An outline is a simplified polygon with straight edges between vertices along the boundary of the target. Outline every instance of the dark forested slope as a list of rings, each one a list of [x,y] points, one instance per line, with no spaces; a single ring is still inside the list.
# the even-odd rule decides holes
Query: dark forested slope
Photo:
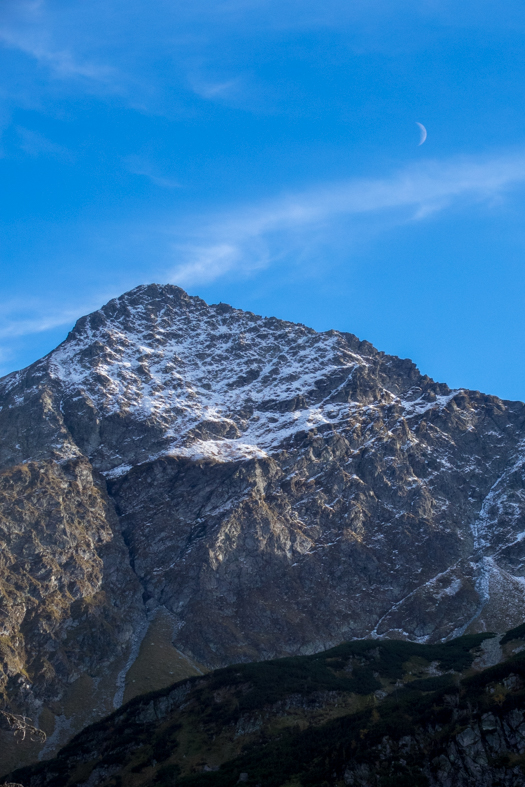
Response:
[[[55,759],[17,772],[9,777],[28,787],[172,787],[233,787],[240,782],[263,787],[347,785],[366,787],[521,787],[525,782],[525,625],[502,638],[491,635],[468,635],[445,644],[423,645],[400,641],[364,641],[348,643],[315,655],[231,666],[133,700],[108,718],[86,729],[66,746]]]

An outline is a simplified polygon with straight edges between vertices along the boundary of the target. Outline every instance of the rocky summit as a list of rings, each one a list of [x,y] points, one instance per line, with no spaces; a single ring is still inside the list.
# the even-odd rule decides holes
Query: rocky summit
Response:
[[[230,663],[313,653],[346,640],[391,638],[431,644],[465,633],[503,631],[522,622],[525,611],[525,405],[462,389],[453,390],[422,375],[411,361],[387,355],[351,334],[334,331],[319,333],[304,326],[244,312],[224,304],[210,305],[174,286],[141,286],[81,319],[60,347],[28,368],[0,379],[0,688],[6,710],[28,716],[49,734],[45,746],[27,739],[17,747],[3,745],[12,733],[0,730],[0,767],[3,771],[53,752],[80,728],[142,692]]]

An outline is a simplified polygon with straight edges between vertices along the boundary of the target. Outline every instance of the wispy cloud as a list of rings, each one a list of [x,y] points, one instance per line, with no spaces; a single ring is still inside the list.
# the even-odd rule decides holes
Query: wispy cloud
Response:
[[[512,154],[482,159],[456,159],[443,162],[429,161],[397,172],[386,178],[362,178],[324,185],[217,216],[212,220],[199,220],[194,223],[203,229],[195,233],[193,238],[175,245],[174,251],[182,261],[169,273],[172,281],[185,285],[212,281],[235,270],[252,271],[257,268],[266,267],[286,253],[286,247],[308,245],[308,236],[322,234],[330,236],[340,221],[351,222],[366,214],[384,216],[388,225],[424,220],[454,206],[475,202],[492,203],[513,188],[525,183],[525,151],[521,150]]]
[[[79,52],[89,41],[89,32],[85,27],[80,16],[71,19],[71,14],[63,13],[52,4],[43,0],[20,0],[13,2],[6,0],[6,4],[0,15],[0,45],[8,49],[17,50],[34,60],[38,66],[45,67],[54,79],[81,81],[85,90],[86,83],[95,83],[107,90],[115,85],[118,72],[115,67],[105,62],[99,62],[93,55]],[[88,50],[95,47],[87,45]]]
[[[170,278],[180,284],[191,284],[206,283],[214,280],[239,267],[243,262],[241,255],[243,251],[242,244],[237,236],[232,243],[218,243],[200,247],[189,244],[187,247],[177,246],[178,256],[188,256],[188,261],[181,264],[172,272]],[[253,259],[249,267],[253,268]]]
[[[58,81],[69,82],[82,91],[118,97],[140,111],[163,112],[177,94],[177,112],[186,103],[190,91],[210,101],[230,101],[257,110],[272,99],[274,86],[255,74],[247,74],[246,52],[240,42],[283,31],[325,28],[348,29],[358,51],[368,48],[377,49],[379,39],[385,38],[381,46],[392,47],[391,32],[395,26],[398,46],[417,46],[422,44],[406,22],[406,16],[435,20],[437,24],[495,24],[523,22],[523,6],[512,0],[502,9],[495,3],[464,2],[460,9],[450,0],[356,0],[350,3],[339,0],[247,0],[180,0],[176,3],[163,0],[150,4],[134,0],[93,0],[81,3],[63,3],[56,0],[3,0],[0,4],[0,45],[24,53],[50,74],[53,89]]]
[[[188,216],[179,223],[165,221],[129,227],[121,224],[102,239],[105,253],[113,241],[115,254],[124,260],[121,270],[108,271],[105,291],[92,293],[87,300],[74,300],[68,296],[66,303],[54,305],[37,300],[0,303],[0,339],[8,340],[65,326],[130,286],[149,280],[168,280],[185,287],[206,284],[223,277],[255,274],[274,265],[296,267],[302,271],[304,266],[328,266],[334,248],[344,246],[346,260],[352,252],[347,236],[359,237],[370,232],[382,232],[393,226],[435,220],[444,212],[477,205],[483,210],[492,210],[494,205],[512,198],[512,190],[525,185],[525,149],[510,154],[489,158],[428,161],[381,178],[364,178],[320,185],[226,212]],[[138,260],[132,269],[128,270],[128,259]],[[90,254],[96,257],[99,252],[92,249]]]
[[[37,299],[28,298],[24,302],[16,300],[2,303],[0,307],[0,377],[29,362],[35,360],[34,356],[21,362],[17,358],[19,348],[29,341],[30,346],[39,345],[36,336],[57,329],[64,328],[64,335],[66,328],[70,326],[81,316],[94,308],[92,304],[83,303],[76,307],[68,306],[64,308],[54,307]]]
[[[193,91],[201,97],[210,100],[217,100],[223,98],[230,98],[239,96],[242,92],[243,81],[242,77],[238,77],[225,80],[214,80],[206,79],[199,75],[191,74],[189,77],[189,83]]]
[[[5,46],[19,50],[32,57],[42,65],[48,66],[56,77],[68,79],[73,78],[80,78],[107,83],[113,81],[116,73],[115,69],[107,65],[86,61],[79,61],[69,49],[55,48],[47,39],[47,35],[30,30],[14,30],[7,27],[0,27],[0,41]]]
[[[247,65],[245,48],[240,42],[285,30],[323,27],[354,23],[363,16],[376,16],[376,4],[380,6],[377,16],[382,17],[387,6],[385,0],[375,0],[372,12],[364,1],[349,4],[338,0],[328,0],[321,6],[313,0],[239,0],[224,2],[209,0],[181,0],[176,4],[163,0],[151,5],[135,0],[94,0],[88,3],[60,3],[55,0],[4,0],[0,5],[0,46],[26,54],[37,66],[38,100],[48,91],[52,94],[58,87],[111,98],[115,96],[140,112],[163,114],[191,109],[193,93],[208,101],[231,103],[251,111],[259,111],[273,101],[274,85],[252,72],[252,65]],[[21,94],[19,84],[9,95],[15,105]],[[49,75],[49,84],[44,86],[41,74]],[[28,79],[27,92],[34,88]]]
[[[72,161],[74,157],[72,153],[69,149],[50,140],[39,133],[23,127],[17,127],[18,143],[20,148],[29,155],[34,156],[45,155],[66,160]]]
[[[123,158],[122,161],[127,170],[133,174],[145,177],[159,187],[168,189],[181,188],[181,184],[173,178],[162,173],[151,163],[139,156],[132,155]]]
[[[67,324],[80,315],[69,310],[68,312],[60,315],[48,315],[36,316],[32,318],[19,318],[15,316],[11,318],[3,326],[0,322],[0,339],[19,337],[32,334],[42,333]]]
[[[3,374],[4,365],[11,359],[12,353],[6,348],[0,347],[0,375]]]
[[[22,302],[14,300],[4,304],[0,310],[0,339],[9,339],[28,335],[41,333],[70,324],[84,314],[100,306],[100,302],[91,300],[73,305],[68,305],[63,308],[47,305],[35,299]]]

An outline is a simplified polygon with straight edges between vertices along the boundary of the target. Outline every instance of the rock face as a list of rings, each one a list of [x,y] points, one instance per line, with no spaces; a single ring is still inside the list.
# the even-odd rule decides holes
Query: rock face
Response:
[[[132,636],[144,619],[139,584],[129,565],[129,556],[120,532],[113,506],[107,496],[104,483],[84,457],[58,462],[49,459],[21,464],[0,472],[0,689],[4,707],[38,720],[50,735],[46,751],[54,751],[57,745],[86,723],[111,710],[122,695],[126,663],[131,651]],[[0,733],[0,765],[5,768],[34,757],[40,748],[39,742],[26,739],[24,744],[13,746],[13,733],[3,729]]]
[[[352,637],[395,637],[430,643],[467,631],[504,630],[522,621],[525,610],[525,405],[470,391],[452,390],[421,375],[412,362],[383,354],[352,335],[333,331],[318,333],[301,325],[259,317],[222,304],[211,306],[173,286],[141,286],[79,321],[64,343],[38,363],[0,380],[0,475],[2,559],[1,651],[6,699],[22,711],[51,708],[56,718],[71,718],[62,708],[71,686],[88,677],[100,716],[118,693],[147,622],[160,610],[171,617],[174,648],[194,662],[213,668],[236,661],[316,651]]]

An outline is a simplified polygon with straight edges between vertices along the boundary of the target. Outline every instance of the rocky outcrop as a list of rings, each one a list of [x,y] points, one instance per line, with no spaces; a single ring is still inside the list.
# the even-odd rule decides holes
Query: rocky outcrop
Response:
[[[0,624],[0,689],[5,707],[36,719],[49,736],[47,750],[51,751],[74,731],[111,710],[131,651],[133,635],[145,621],[139,584],[129,565],[129,557],[104,483],[86,459],[80,457],[58,463],[49,459],[18,465],[0,472],[0,590],[2,601]],[[39,741],[26,740],[14,746],[12,732],[0,730],[3,766],[17,764],[20,758],[35,756],[41,746]]]
[[[525,778],[525,658],[518,652],[524,644],[511,638],[525,635],[525,625],[511,637],[499,664],[476,673],[474,659],[484,635],[468,636],[437,646],[383,640],[347,643],[329,651],[309,656],[232,666],[139,698],[82,732],[52,760],[9,775],[29,787],[65,787],[72,784],[102,787],[129,785],[136,787],[233,787],[240,783],[278,787],[291,784],[360,787],[521,787]]]
[[[86,675],[95,687],[101,671],[117,702],[123,695],[126,669],[133,661],[146,626],[160,610],[172,627],[171,654],[187,662],[189,672],[244,660],[315,651],[352,637],[390,637],[433,642],[467,631],[503,630],[523,620],[525,539],[525,405],[470,391],[452,390],[421,374],[410,361],[388,356],[352,335],[333,331],[318,333],[301,325],[260,317],[220,304],[211,306],[173,286],[139,287],[80,320],[64,343],[38,363],[0,380],[0,465],[5,477],[6,569],[2,620],[10,639],[3,645],[5,697],[22,712],[54,708],[53,718],[71,718],[62,709],[67,691]],[[95,708],[107,708],[96,689]]]
[[[343,774],[343,783],[349,787],[373,787],[396,778],[431,787],[522,787],[525,779],[525,726],[523,709],[514,709],[504,715],[496,716],[492,713],[484,713],[479,720],[458,726],[457,734],[444,737],[441,725],[431,726],[396,740],[386,735],[381,743],[370,750],[368,762],[349,762]]]

